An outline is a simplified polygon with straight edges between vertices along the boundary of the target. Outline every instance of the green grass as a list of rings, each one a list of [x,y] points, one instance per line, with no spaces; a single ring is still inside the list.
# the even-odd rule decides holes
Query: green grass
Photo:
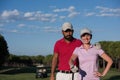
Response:
[[[5,74],[0,74],[0,80],[44,80],[49,80],[49,78],[43,78],[45,79],[38,78],[36,79],[35,77],[35,73],[22,73],[18,74],[11,75]]]
[[[49,76],[48,78],[43,78],[45,79],[38,78],[36,79],[36,67],[26,67],[22,68],[12,67],[4,67],[3,69],[3,66],[0,70],[0,80],[45,80],[49,80]]]
[[[120,72],[116,70],[112,69],[107,73],[108,74],[100,79],[102,80],[120,80]]]
[[[38,78],[36,79],[35,76],[36,75],[35,72],[35,67],[29,67],[25,68],[12,68],[11,70],[0,73],[0,80],[45,80],[49,80],[49,74],[47,78],[42,78],[44,79]],[[101,80],[120,80],[120,72],[116,71],[118,70],[112,69],[111,69],[105,77],[101,78]]]

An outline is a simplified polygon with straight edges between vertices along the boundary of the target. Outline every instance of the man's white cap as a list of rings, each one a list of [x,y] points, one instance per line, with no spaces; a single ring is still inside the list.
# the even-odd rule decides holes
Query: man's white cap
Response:
[[[71,23],[69,22],[65,22],[62,26],[62,30],[64,31],[69,30],[67,29],[73,30],[73,27]]]
[[[86,33],[91,34],[92,34],[92,31],[91,30],[87,28],[83,28],[80,32],[80,34],[81,36]]]

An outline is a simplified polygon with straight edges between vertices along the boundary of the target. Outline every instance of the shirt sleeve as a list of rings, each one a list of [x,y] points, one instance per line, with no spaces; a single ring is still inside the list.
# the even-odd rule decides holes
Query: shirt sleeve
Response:
[[[105,52],[101,49],[98,50],[98,55],[100,56]]]
[[[54,46],[54,52],[53,50],[54,54],[56,53],[59,53],[58,47],[58,43],[56,42]]]
[[[78,48],[77,46],[73,52],[73,54],[77,55],[78,57]]]

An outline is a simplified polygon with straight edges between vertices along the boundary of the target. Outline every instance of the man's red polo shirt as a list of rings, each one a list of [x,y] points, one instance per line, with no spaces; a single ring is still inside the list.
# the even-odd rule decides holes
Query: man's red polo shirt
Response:
[[[80,46],[82,43],[80,40],[76,39],[75,39],[71,42],[69,43],[65,42],[64,38],[63,38],[59,40],[55,43],[54,50],[54,54],[58,54],[58,59],[59,57],[58,61],[59,59],[58,64],[58,70],[70,70],[69,64],[69,60],[75,48]]]

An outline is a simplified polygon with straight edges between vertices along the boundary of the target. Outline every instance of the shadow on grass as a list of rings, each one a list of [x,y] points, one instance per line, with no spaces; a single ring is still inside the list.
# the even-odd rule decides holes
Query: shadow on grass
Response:
[[[120,75],[115,75],[117,76],[113,76],[108,79],[109,80],[120,80]]]
[[[5,70],[1,72],[0,73],[1,74],[12,74],[10,75],[14,74],[25,73],[35,73],[36,71],[37,70],[33,67],[26,67],[22,68],[12,68]]]
[[[9,75],[14,75],[14,74],[21,74],[21,73],[35,73],[36,74],[36,70],[38,69],[36,67],[4,67],[4,68],[1,67],[0,69],[0,74],[9,74]],[[47,68],[47,73],[49,74],[50,73],[50,68],[49,67]],[[48,76],[49,76],[49,75]]]

